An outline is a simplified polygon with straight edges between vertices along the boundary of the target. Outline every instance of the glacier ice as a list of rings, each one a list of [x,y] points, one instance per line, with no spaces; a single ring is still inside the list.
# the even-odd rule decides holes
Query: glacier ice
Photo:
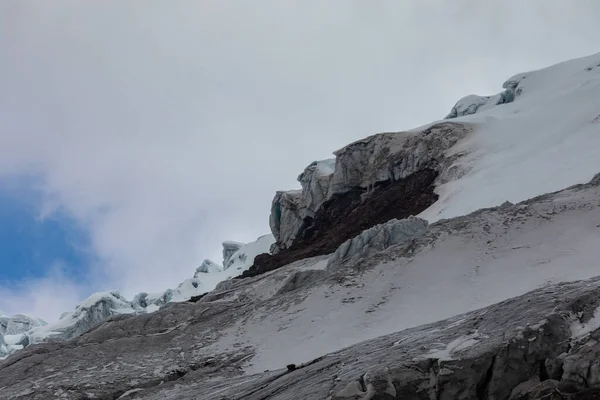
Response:
[[[241,243],[232,241],[226,241],[222,243],[223,248],[222,252],[223,256],[223,263],[222,265],[226,268],[232,255],[240,249],[245,244]]]
[[[198,278],[201,274],[214,273],[222,271],[223,268],[219,265],[211,260],[205,259],[200,266],[196,269],[196,273],[194,274],[194,278]]]
[[[274,241],[274,237],[269,234],[259,237],[256,241],[245,244],[230,241],[223,243],[223,252],[228,264],[227,270],[213,261],[205,260],[196,270],[194,276],[181,282],[176,288],[157,293],[138,292],[130,302],[117,291],[110,291],[95,293],[77,305],[74,311],[64,312],[57,322],[48,324],[37,318],[20,313],[10,317],[0,311],[0,359],[28,345],[46,341],[67,340],[80,335],[96,327],[109,317],[121,314],[137,314],[154,312],[173,302],[183,302],[212,290],[219,282],[230,279],[240,274],[251,266],[256,255],[267,252]]]

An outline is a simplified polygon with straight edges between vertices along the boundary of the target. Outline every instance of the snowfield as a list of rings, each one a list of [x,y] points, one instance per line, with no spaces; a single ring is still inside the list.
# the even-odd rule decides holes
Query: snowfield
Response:
[[[451,121],[475,124],[476,130],[472,135],[454,148],[454,152],[467,153],[460,159],[458,167],[467,172],[462,177],[440,186],[437,191],[441,198],[420,216],[430,222],[466,214],[481,208],[497,206],[506,201],[515,203],[542,194],[559,190],[575,184],[588,182],[600,169],[600,66],[600,53],[590,56],[565,62],[536,71],[515,75],[506,82],[518,83],[514,102],[479,109],[477,113],[457,118]]]

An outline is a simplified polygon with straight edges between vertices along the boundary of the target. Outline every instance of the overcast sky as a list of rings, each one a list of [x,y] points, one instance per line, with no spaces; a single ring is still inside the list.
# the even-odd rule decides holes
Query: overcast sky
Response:
[[[94,291],[116,289],[129,296],[139,291],[161,291],[190,276],[205,257],[220,262],[222,240],[250,241],[267,232],[270,203],[276,190],[297,188],[296,176],[313,160],[331,157],[331,152],[354,140],[377,132],[407,129],[442,118],[459,98],[469,94],[493,94],[502,90],[501,85],[510,75],[600,51],[600,2],[595,0],[559,1],[424,1],[304,0],[32,1],[0,1],[0,196],[2,236],[0,308],[9,313],[28,312],[51,320]]]

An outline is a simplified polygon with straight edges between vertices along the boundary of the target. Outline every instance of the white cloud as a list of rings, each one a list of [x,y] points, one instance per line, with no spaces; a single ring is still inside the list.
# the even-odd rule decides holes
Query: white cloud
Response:
[[[298,186],[294,179],[311,160],[329,157],[332,151],[353,140],[375,132],[410,128],[444,116],[458,98],[471,93],[494,94],[509,75],[597,51],[599,2],[581,0],[575,8],[558,1],[455,2],[437,1],[309,1],[163,2],[146,0],[129,2],[113,1],[13,2],[0,5],[0,154],[0,176],[43,173],[46,203],[40,215],[47,215],[57,205],[65,208],[91,231],[92,245],[110,279],[96,283],[95,289],[122,289],[128,297],[139,290],[163,290],[192,275],[195,267],[206,257],[219,258],[221,240],[249,241],[268,231],[268,214],[274,190]]]
[[[90,287],[80,282],[76,282],[66,275],[63,266],[55,262],[49,268],[45,276],[18,282],[8,285],[3,282],[0,286],[0,299],[2,299],[2,310],[9,315],[20,313],[30,314],[50,321],[57,320],[63,311],[72,310],[82,297],[87,297]]]

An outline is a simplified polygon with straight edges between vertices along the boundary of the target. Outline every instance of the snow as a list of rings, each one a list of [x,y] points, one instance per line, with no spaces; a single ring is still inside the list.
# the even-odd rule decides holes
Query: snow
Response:
[[[183,281],[174,291],[173,296],[171,301],[176,302],[188,301],[191,297],[200,295],[207,292],[206,288],[202,283],[200,279],[196,278],[191,278]]]
[[[595,311],[593,317],[585,323],[581,323],[578,319],[571,325],[572,339],[578,340],[583,338],[594,331],[600,328],[600,306]]]
[[[475,124],[475,133],[457,146],[454,151],[468,151],[468,155],[461,158],[459,164],[468,171],[463,177],[438,187],[439,200],[418,216],[433,222],[437,220],[466,214],[478,209],[500,205],[507,200],[514,203],[546,193],[563,189],[574,184],[588,182],[600,168],[600,68],[586,69],[600,63],[600,54],[565,62],[537,71],[515,75],[506,82],[518,83],[517,96],[513,102],[488,108],[484,107],[475,114],[452,119],[457,123],[461,122]]]
[[[586,279],[598,275],[597,250],[600,239],[600,231],[597,227],[600,216],[600,207],[575,207],[552,216],[551,220],[539,218],[506,226],[506,232],[485,232],[480,225],[462,234],[453,233],[443,236],[431,246],[409,258],[400,258],[380,264],[356,277],[349,277],[343,285],[325,285],[314,287],[301,300],[278,298],[272,304],[261,302],[262,312],[257,311],[224,331],[224,337],[211,351],[223,351],[237,345],[254,347],[257,355],[244,366],[247,373],[254,373],[281,368],[287,364],[307,362],[320,356],[369,339],[462,314],[517,296],[544,286],[548,283]],[[566,193],[553,201],[552,206],[560,207],[578,198],[582,204],[597,204],[600,188],[585,194]],[[475,344],[476,337],[470,337],[455,343],[443,344],[450,354]],[[323,259],[305,260],[301,268],[308,269],[322,265]],[[275,275],[263,278],[262,288],[277,285]]]
[[[226,269],[226,271],[233,270],[228,273],[230,277],[239,275],[253,265],[254,258],[258,255],[264,253],[268,253],[271,246],[275,241],[273,234],[268,234],[260,237],[254,242],[249,243],[243,246],[230,257],[230,264]]]
[[[10,318],[1,313],[2,325],[7,322],[9,330],[0,345],[0,357],[22,348],[19,344],[25,334],[29,339],[30,343],[39,343],[49,338],[62,339],[67,339],[80,334],[97,325],[103,320],[112,315],[125,314],[148,313],[157,311],[168,302],[182,302],[213,290],[219,282],[230,279],[241,274],[252,265],[256,255],[268,252],[275,239],[271,234],[259,237],[256,241],[246,244],[242,244],[235,242],[225,242],[225,244],[233,244],[239,248],[231,257],[230,269],[225,270],[219,265],[209,260],[205,260],[197,269],[193,278],[186,279],[173,290],[169,289],[164,292],[156,293],[140,293],[130,302],[117,291],[109,291],[94,293],[77,305],[74,311],[63,313],[57,322],[50,324],[31,316],[18,314]],[[26,324],[34,327],[30,329],[15,329]]]
[[[334,173],[335,165],[335,158],[330,158],[332,159],[328,159],[317,161],[316,164],[316,172],[317,172],[319,176],[325,176],[330,175]]]
[[[481,336],[477,330],[471,334],[462,336],[455,339],[449,343],[444,347],[440,349],[434,350],[422,356],[426,358],[438,359],[439,361],[443,361],[452,360],[454,354],[467,349],[473,346],[478,343],[482,340],[486,338],[486,336]]]

